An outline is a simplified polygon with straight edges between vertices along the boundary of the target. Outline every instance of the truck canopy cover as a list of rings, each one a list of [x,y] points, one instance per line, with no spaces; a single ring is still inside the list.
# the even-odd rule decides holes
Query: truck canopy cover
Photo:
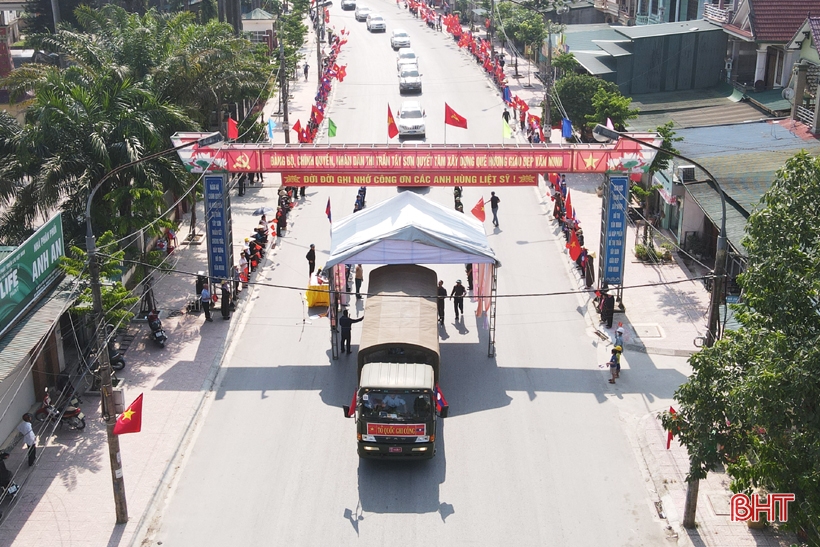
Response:
[[[369,296],[367,300],[358,355],[358,365],[360,379],[363,366],[367,363],[377,362],[388,363],[418,363],[431,365],[437,382],[439,365],[439,344],[437,322],[437,308],[435,299],[437,276],[434,271],[420,266],[408,265],[390,265],[375,269],[370,274],[368,289]]]
[[[368,363],[361,369],[360,388],[385,389],[426,389],[433,390],[435,386],[432,366],[409,363]]]
[[[324,267],[328,268],[337,264],[497,264],[495,254],[490,246],[482,224],[471,215],[461,213],[428,200],[410,191],[403,191],[392,198],[368,207],[334,223],[331,234],[331,253]],[[434,288],[426,294],[435,294]]]

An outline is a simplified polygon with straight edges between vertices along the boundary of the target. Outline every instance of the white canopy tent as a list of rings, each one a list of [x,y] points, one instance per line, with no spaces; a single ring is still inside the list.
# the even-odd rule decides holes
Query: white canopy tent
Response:
[[[329,310],[333,340],[332,356],[337,359],[337,332],[336,327],[340,304],[344,305],[348,295],[341,290],[346,284],[344,264],[478,264],[478,271],[473,267],[478,282],[473,296],[478,298],[478,315],[488,312],[489,343],[488,356],[494,356],[496,268],[499,264],[490,245],[482,224],[471,215],[458,212],[428,200],[410,191],[403,191],[390,199],[357,212],[337,222],[332,226],[330,255],[324,269],[333,272],[330,277],[331,304]]]
[[[403,191],[390,199],[360,211],[333,224],[331,235],[331,252],[326,267],[342,264],[497,264],[496,259],[481,223],[471,215],[460,213],[428,200],[410,191]]]

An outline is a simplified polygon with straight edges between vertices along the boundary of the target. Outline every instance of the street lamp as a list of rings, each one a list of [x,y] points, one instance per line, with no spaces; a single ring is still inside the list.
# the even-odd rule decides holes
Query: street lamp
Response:
[[[143,162],[160,157],[189,146],[207,146],[223,140],[221,133],[215,132],[202,138],[167,149],[119,166],[105,174],[89,193],[86,205],[86,246],[88,257],[96,332],[97,358],[100,364],[102,405],[103,416],[106,422],[106,426],[117,523],[122,525],[128,521],[128,516],[118,437],[113,432],[117,420],[113,412],[114,405],[110,363],[108,352],[103,350],[105,346],[104,312],[102,302],[100,279],[100,269],[97,259],[96,241],[93,233],[91,221],[91,207],[94,196],[104,182],[119,172]]]
[[[720,231],[718,237],[709,310],[709,321],[705,346],[709,347],[713,346],[717,339],[717,332],[719,321],[719,309],[722,298],[723,280],[725,273],[725,267],[727,251],[726,224],[726,201],[724,192],[720,185],[711,173],[696,161],[672,151],[664,149],[651,143],[648,143],[624,133],[615,131],[599,124],[592,130],[596,140],[615,140],[622,138],[639,143],[643,145],[687,162],[702,170],[718,192],[721,200],[721,210],[722,214]],[[699,480],[690,480],[688,485],[683,522],[685,528],[694,528],[699,484]]]

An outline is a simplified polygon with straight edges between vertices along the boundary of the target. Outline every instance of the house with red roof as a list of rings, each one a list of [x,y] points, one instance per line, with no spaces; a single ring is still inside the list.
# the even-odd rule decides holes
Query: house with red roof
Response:
[[[820,43],[820,17],[807,17],[801,26],[794,34],[787,47],[791,51],[796,53],[798,58],[795,64],[789,86],[783,89],[783,97],[791,103],[791,118],[808,126],[810,132],[816,135],[820,132],[820,101],[817,100],[818,84],[820,80],[820,55],[817,48]]]
[[[791,79],[792,68],[799,57],[799,51],[788,48],[795,34],[809,17],[820,17],[820,0],[721,0],[705,6],[703,18],[722,24],[725,32],[729,35],[729,41],[726,62],[726,80],[745,90],[761,91],[788,87]]]

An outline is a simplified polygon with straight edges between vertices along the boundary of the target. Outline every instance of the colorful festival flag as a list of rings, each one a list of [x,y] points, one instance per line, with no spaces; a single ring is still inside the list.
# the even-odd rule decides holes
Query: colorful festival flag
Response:
[[[328,199],[325,212],[328,218],[329,222],[333,223],[332,222],[331,207],[331,202],[329,197]]]
[[[333,119],[328,118],[328,136],[331,137],[335,137],[336,135],[337,128],[336,124],[331,120]]]
[[[512,129],[506,120],[502,119],[503,126],[502,131],[503,129],[503,138],[508,139],[512,138],[513,133]]]

